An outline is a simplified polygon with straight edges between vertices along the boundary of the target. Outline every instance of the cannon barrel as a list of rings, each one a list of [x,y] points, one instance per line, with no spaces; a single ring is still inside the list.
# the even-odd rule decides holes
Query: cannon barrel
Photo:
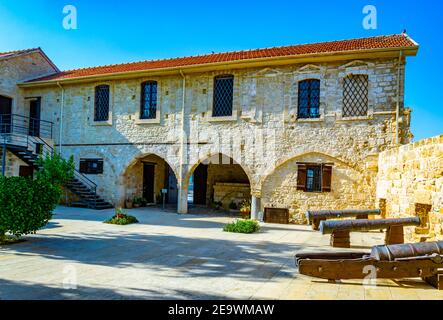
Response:
[[[380,246],[376,246],[372,248],[371,254],[371,258],[375,259],[379,261],[393,261],[397,259],[420,257],[435,255],[443,255],[443,240],[438,242],[425,242],[409,244],[390,245]]]
[[[373,214],[374,215],[381,215],[381,209],[366,209],[362,210],[356,209],[349,209],[345,210],[332,210],[310,211],[306,211],[306,217],[310,224],[315,219],[321,219],[342,218],[347,218]]]
[[[413,217],[411,218],[385,219],[365,220],[334,220],[322,221],[320,225],[320,231],[324,234],[331,234],[337,231],[366,231],[375,230],[386,229],[393,226],[416,226],[420,225],[420,217]]]

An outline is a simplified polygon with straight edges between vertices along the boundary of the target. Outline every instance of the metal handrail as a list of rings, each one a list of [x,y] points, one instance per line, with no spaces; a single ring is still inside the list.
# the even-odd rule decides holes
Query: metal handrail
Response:
[[[17,114],[0,114],[0,133],[4,134],[13,133],[17,133],[27,135],[34,135],[46,138],[52,139],[53,135],[53,122],[25,116]]]

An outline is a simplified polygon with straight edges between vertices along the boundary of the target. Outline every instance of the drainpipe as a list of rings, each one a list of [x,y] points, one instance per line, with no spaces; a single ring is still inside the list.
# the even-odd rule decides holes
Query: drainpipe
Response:
[[[61,96],[60,115],[60,119],[59,138],[59,154],[63,153],[62,152],[62,141],[63,123],[64,105],[64,93],[65,93],[64,89],[60,83],[61,82],[57,82],[57,84],[60,88],[62,93]]]
[[[396,111],[396,144],[399,145],[400,143],[400,125],[399,121],[400,115],[400,100],[401,80],[400,78],[401,74],[401,65],[403,54],[402,50],[401,52],[400,50],[399,57],[398,66],[397,85],[397,92]]]
[[[187,194],[188,190],[183,190],[184,185],[182,185],[184,177],[184,172],[185,150],[185,110],[186,88],[186,79],[185,75],[181,69],[179,74],[183,77],[182,98],[182,108],[181,131],[181,138],[180,143],[181,147],[180,154],[180,160],[179,173],[181,182],[180,184],[179,195],[178,212],[179,214],[183,213],[187,213]]]

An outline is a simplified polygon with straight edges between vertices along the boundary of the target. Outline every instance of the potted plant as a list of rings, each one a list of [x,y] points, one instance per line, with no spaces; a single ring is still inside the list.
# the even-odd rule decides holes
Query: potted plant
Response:
[[[142,198],[139,197],[135,197],[133,201],[133,204],[134,208],[139,208],[142,204]]]
[[[249,200],[245,200],[241,203],[240,207],[240,211],[242,218],[247,219],[251,218],[250,217],[251,209],[251,201]]]
[[[132,209],[133,207],[133,201],[129,198],[128,197],[125,201],[125,207],[128,209]]]

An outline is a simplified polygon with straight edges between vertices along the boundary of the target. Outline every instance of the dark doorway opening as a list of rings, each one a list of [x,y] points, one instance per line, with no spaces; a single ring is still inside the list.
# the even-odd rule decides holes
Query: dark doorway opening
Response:
[[[11,129],[12,122],[11,124],[12,117],[11,119],[12,109],[12,99],[7,97],[1,96],[0,97],[0,133],[11,133]]]
[[[166,184],[168,191],[166,195],[166,203],[171,204],[176,204],[178,199],[178,193],[177,180],[175,175],[172,169],[168,165],[166,171]]]
[[[148,203],[155,203],[154,195],[155,169],[155,164],[145,163],[143,165],[143,197],[147,202]]]
[[[29,115],[30,119],[29,124],[29,135],[32,136],[39,137],[40,135],[40,130],[41,104],[41,100],[39,97],[38,99],[30,101],[30,111]]]
[[[200,205],[206,205],[207,203],[207,187],[208,169],[208,165],[202,164],[200,164],[195,170],[193,176],[193,204]]]
[[[22,177],[33,178],[33,174],[34,172],[33,167],[29,166],[20,166],[19,169],[19,176]]]

